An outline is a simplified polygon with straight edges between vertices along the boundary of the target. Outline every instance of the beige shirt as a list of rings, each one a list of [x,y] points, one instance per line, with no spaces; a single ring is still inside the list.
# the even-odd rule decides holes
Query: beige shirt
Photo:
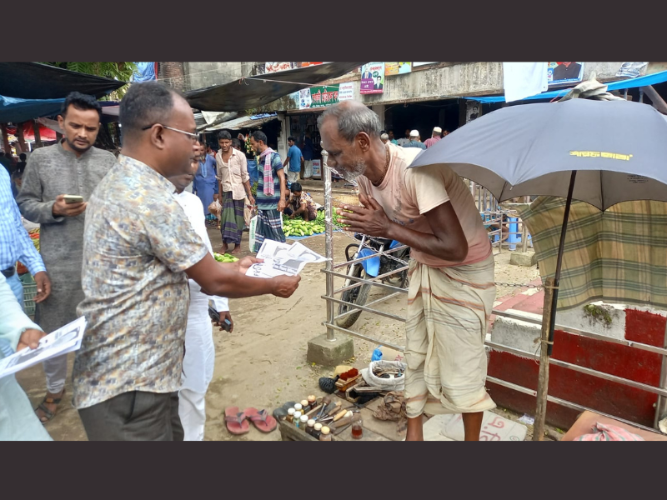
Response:
[[[492,254],[492,248],[480,215],[472,196],[460,177],[446,165],[425,166],[412,169],[408,167],[421,150],[416,148],[403,148],[388,144],[391,156],[387,174],[381,185],[375,188],[366,177],[361,176],[358,181],[362,193],[370,193],[384,209],[388,217],[396,223],[422,233],[434,234],[424,214],[444,203],[450,201],[457,215],[468,242],[468,254],[463,262],[452,262],[411,248],[411,257],[421,263],[431,267],[450,267],[471,264],[485,260]]]
[[[228,162],[224,163],[222,157],[222,150],[218,151],[216,158],[218,177],[221,183],[223,192],[232,192],[233,200],[244,200],[246,196],[246,192],[243,184],[249,180],[249,175],[247,169],[247,161],[244,154],[232,148],[232,154]]]

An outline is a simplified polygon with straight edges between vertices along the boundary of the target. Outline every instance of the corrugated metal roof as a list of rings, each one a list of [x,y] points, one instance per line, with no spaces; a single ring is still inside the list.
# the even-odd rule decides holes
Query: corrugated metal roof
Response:
[[[230,130],[236,130],[258,128],[263,124],[280,118],[277,114],[266,117],[255,118],[248,116],[238,118],[205,128],[201,132],[205,132],[225,129]]]

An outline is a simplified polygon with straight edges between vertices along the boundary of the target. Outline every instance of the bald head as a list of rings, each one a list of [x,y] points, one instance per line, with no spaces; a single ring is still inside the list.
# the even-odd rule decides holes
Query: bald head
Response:
[[[350,143],[362,132],[366,134],[373,139],[379,139],[381,130],[379,118],[376,114],[360,102],[349,100],[330,107],[318,118],[318,128],[321,129],[326,120],[336,120],[339,135]]]

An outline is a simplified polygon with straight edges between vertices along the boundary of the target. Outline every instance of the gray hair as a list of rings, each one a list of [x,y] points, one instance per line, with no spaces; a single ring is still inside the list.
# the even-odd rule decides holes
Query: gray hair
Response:
[[[365,106],[342,106],[340,104],[329,107],[318,119],[318,128],[321,128],[323,121],[328,117],[334,117],[337,119],[338,129],[341,136],[351,143],[360,131],[368,134],[371,138],[380,136],[381,127],[378,115],[374,112]]]

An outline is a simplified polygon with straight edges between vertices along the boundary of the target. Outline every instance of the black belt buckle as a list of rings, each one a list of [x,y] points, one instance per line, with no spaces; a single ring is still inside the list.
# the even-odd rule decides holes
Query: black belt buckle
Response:
[[[16,270],[15,266],[13,266],[11,267],[1,271],[5,278],[9,278],[13,276],[14,275]]]

